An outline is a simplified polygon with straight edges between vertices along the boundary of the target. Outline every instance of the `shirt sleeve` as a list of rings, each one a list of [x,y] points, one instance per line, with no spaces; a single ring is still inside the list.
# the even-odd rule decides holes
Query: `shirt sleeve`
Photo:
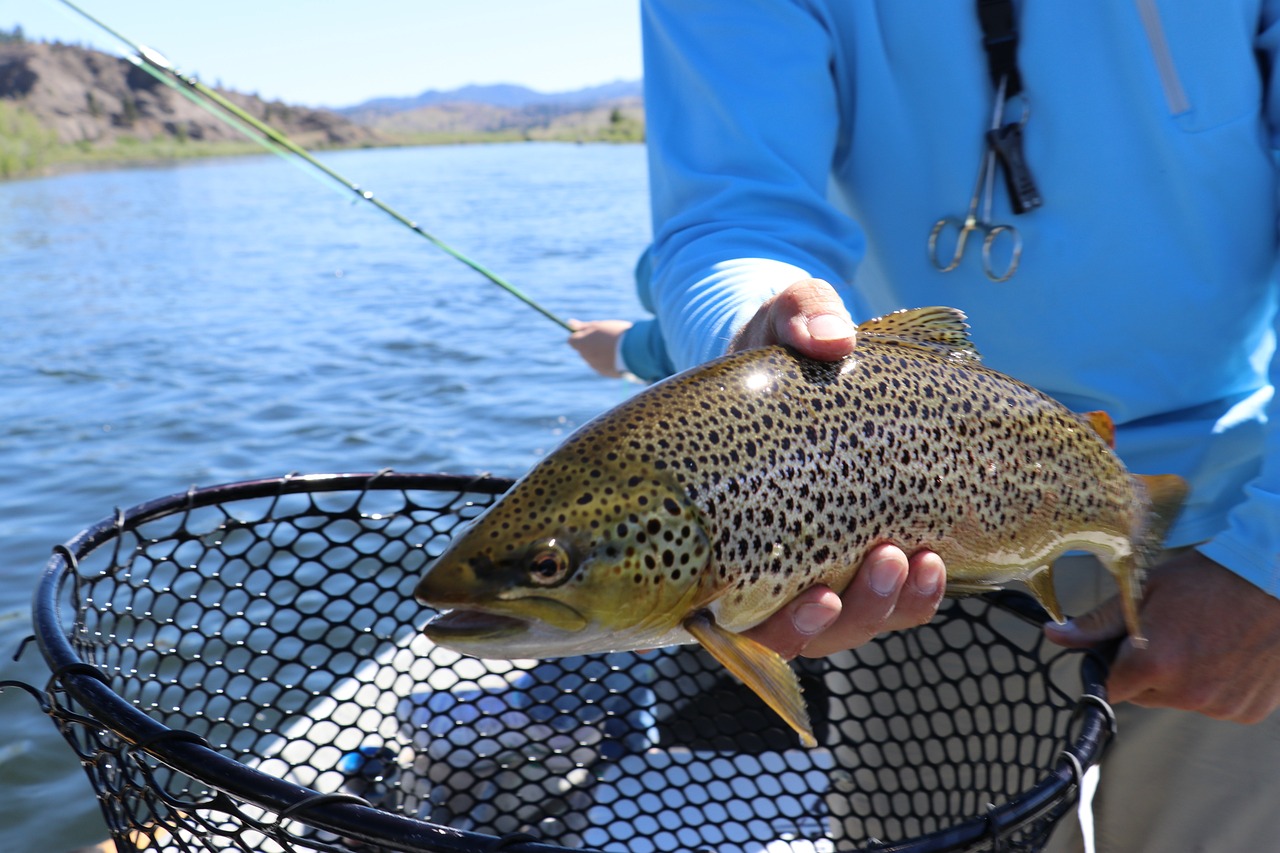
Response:
[[[684,369],[724,353],[734,334],[766,299],[797,280],[815,276],[839,285],[849,282],[863,251],[863,238],[853,221],[828,200],[829,175],[840,144],[841,122],[832,37],[822,13],[797,0],[646,0],[642,3],[647,127],[654,234],[651,297],[675,369]]]
[[[1244,487],[1244,499],[1230,511],[1226,529],[1198,548],[1201,553],[1272,594],[1280,597],[1280,403],[1274,390],[1280,386],[1280,350],[1273,350],[1269,370],[1272,397],[1267,407],[1267,422],[1261,472]],[[1271,0],[1264,4],[1263,21],[1257,41],[1258,55],[1264,58],[1262,67],[1268,69],[1265,106],[1273,158],[1280,160],[1280,58],[1280,0]],[[1273,322],[1273,346],[1280,337],[1280,313]],[[1277,223],[1277,241],[1280,245],[1280,223]]]
[[[673,374],[675,370],[669,359],[661,330],[656,320],[646,319],[635,322],[621,337],[618,350],[618,367],[647,382],[653,382]]]

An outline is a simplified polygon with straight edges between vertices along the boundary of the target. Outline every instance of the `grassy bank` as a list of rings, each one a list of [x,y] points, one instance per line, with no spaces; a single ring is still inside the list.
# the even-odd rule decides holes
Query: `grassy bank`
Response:
[[[61,144],[53,133],[20,108],[0,102],[0,180],[38,177],[85,169],[137,166],[213,157],[264,153],[264,147],[251,141],[204,142],[167,138],[144,141],[124,136],[108,146],[88,143]],[[613,125],[587,133],[563,128],[534,131],[513,129],[493,132],[445,132],[389,135],[375,147],[398,147],[455,144],[474,144],[528,141],[611,143],[636,143],[644,141],[642,123],[621,127]]]
[[[11,178],[39,174],[45,167],[49,159],[60,147],[55,134],[41,125],[30,113],[12,104],[0,102],[0,178]]]

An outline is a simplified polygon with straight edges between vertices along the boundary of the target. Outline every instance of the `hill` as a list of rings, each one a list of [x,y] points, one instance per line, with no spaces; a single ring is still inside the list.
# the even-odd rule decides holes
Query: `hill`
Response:
[[[63,144],[86,143],[97,145],[118,142],[125,137],[144,142],[161,137],[194,140],[240,140],[241,135],[180,94],[125,59],[71,45],[25,42],[0,44],[0,98],[30,113]],[[220,90],[222,94],[256,117],[272,123],[304,144],[318,146],[347,146],[375,140],[377,135],[336,113],[264,101],[256,96]]]
[[[27,42],[19,34],[0,33],[0,178],[44,173],[59,167],[136,162],[262,150],[241,134],[128,60],[74,45]],[[309,149],[340,148],[441,142],[540,139],[630,141],[644,138],[639,83],[619,83],[570,93],[544,94],[515,85],[466,87],[450,92],[430,90],[412,98],[381,98],[338,110],[306,108],[219,88],[220,94]]]

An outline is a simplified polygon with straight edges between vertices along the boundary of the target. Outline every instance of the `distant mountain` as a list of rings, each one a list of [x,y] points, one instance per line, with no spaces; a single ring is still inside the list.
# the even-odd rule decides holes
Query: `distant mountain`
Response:
[[[333,110],[361,124],[376,124],[378,120],[393,115],[435,106],[467,104],[516,110],[542,106],[565,108],[588,108],[615,101],[632,101],[642,97],[642,84],[638,81],[618,81],[568,92],[545,93],[514,84],[472,85],[445,91],[432,89],[410,97],[385,97],[368,100],[355,105]]]
[[[336,110],[340,115],[385,138],[411,142],[434,142],[481,138],[487,139],[641,141],[644,135],[642,84],[638,81],[622,81],[568,92],[544,93],[514,84],[472,85],[448,91],[428,90],[414,97],[383,97]]]

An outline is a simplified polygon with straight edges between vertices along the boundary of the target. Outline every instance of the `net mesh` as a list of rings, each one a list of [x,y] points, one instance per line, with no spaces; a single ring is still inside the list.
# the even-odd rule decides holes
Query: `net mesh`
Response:
[[[430,645],[420,630],[433,613],[412,598],[415,582],[459,525],[476,516],[511,484],[500,479],[382,473],[288,478],[195,490],[118,513],[59,549],[47,570],[35,608],[38,640],[52,671],[45,706],[83,762],[119,850],[420,851],[593,849],[634,853],[653,851],[1036,850],[1075,798],[1080,775],[1109,738],[1096,661],[1079,653],[1049,650],[1022,597],[951,600],[928,626],[889,635],[855,652],[797,664],[821,746],[804,750],[787,727],[708,656],[693,647],[537,661],[477,661]]]

